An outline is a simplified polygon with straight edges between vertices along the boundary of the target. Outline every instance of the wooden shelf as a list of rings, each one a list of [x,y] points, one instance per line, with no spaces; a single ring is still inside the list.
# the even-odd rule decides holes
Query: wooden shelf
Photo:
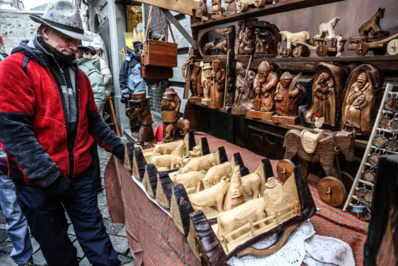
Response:
[[[220,112],[243,118],[245,119],[254,121],[268,125],[288,130],[293,129],[301,130],[306,129],[310,129],[300,124],[295,125],[283,124],[275,123],[270,120],[259,119],[255,119],[247,115],[235,115],[229,112],[228,112],[222,108],[217,109],[213,109],[206,105],[199,103],[190,103],[190,104],[198,106]],[[367,140],[357,139],[355,141],[355,148],[357,148],[363,150],[365,149],[368,142]]]
[[[200,22],[192,23],[191,26],[194,29],[198,29],[210,27],[218,25],[246,19],[261,16],[279,13],[299,9],[332,3],[342,1],[344,0],[280,0],[280,3],[271,4],[258,8],[252,8],[244,12],[239,13],[215,19],[211,19],[206,22]]]

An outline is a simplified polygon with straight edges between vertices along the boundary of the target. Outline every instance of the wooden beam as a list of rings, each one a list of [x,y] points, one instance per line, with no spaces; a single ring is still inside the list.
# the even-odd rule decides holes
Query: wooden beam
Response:
[[[196,51],[197,48],[197,43],[187,31],[181,25],[175,17],[171,14],[169,10],[161,8],[162,11],[169,20],[170,21],[171,21],[184,37],[191,45]]]
[[[193,10],[196,9],[200,9],[200,3],[199,1],[189,0],[134,0],[134,2],[152,5],[160,8],[172,10],[180,13],[192,16],[194,15]],[[197,11],[196,14],[198,13]]]

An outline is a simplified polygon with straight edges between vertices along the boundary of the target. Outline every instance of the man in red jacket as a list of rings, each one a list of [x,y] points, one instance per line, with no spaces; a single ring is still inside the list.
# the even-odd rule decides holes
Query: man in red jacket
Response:
[[[0,144],[6,152],[10,176],[16,185],[16,193],[33,235],[40,245],[48,265],[78,265],[75,248],[67,235],[68,225],[65,215],[66,210],[72,223],[78,240],[90,263],[94,265],[121,265],[103,224],[101,215],[97,205],[96,188],[91,165],[92,161],[89,150],[94,141],[120,159],[124,158],[124,145],[101,118],[98,112],[88,77],[76,66],[75,55],[78,45],[78,40],[87,40],[82,27],[82,23],[78,9],[69,0],[59,0],[50,4],[42,17],[31,15],[32,19],[41,24],[35,38],[28,42],[23,42],[0,65]]]

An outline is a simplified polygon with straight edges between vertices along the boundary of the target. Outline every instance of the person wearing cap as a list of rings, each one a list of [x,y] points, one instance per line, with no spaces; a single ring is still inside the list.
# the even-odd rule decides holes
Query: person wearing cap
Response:
[[[79,11],[73,3],[67,0],[58,0],[49,4],[42,17],[31,15],[32,20],[41,24],[33,40],[23,42],[13,50],[11,55],[0,63],[0,128],[0,144],[6,153],[10,177],[16,185],[16,193],[32,234],[38,242],[48,265],[78,265],[77,251],[67,234],[68,224],[65,215],[66,210],[71,221],[79,243],[90,263],[94,265],[121,265],[104,226],[97,202],[97,197],[89,150],[94,141],[120,159],[124,160],[124,145],[121,141],[102,119],[98,113],[89,79],[76,65],[75,55],[78,45],[78,40],[88,40],[83,31]]]

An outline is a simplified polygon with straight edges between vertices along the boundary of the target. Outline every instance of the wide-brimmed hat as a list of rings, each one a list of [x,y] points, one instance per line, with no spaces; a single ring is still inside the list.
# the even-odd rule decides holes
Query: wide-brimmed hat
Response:
[[[30,18],[34,21],[38,23],[46,25],[68,36],[79,40],[88,41],[92,41],[92,39],[85,35],[84,36],[84,31],[82,26],[82,22],[79,9],[71,2],[66,0],[59,0],[53,2],[49,4],[42,17],[35,15],[30,15]]]
[[[177,93],[174,88],[166,88],[165,91],[165,93],[177,94]]]
[[[165,92],[163,95],[163,99],[172,101],[175,100],[175,95],[177,95],[177,93],[169,92]]]
[[[146,93],[144,92],[140,92],[138,93],[133,93],[132,96],[132,100],[128,101],[130,102],[137,103],[145,101],[151,98],[150,96],[146,96]]]

